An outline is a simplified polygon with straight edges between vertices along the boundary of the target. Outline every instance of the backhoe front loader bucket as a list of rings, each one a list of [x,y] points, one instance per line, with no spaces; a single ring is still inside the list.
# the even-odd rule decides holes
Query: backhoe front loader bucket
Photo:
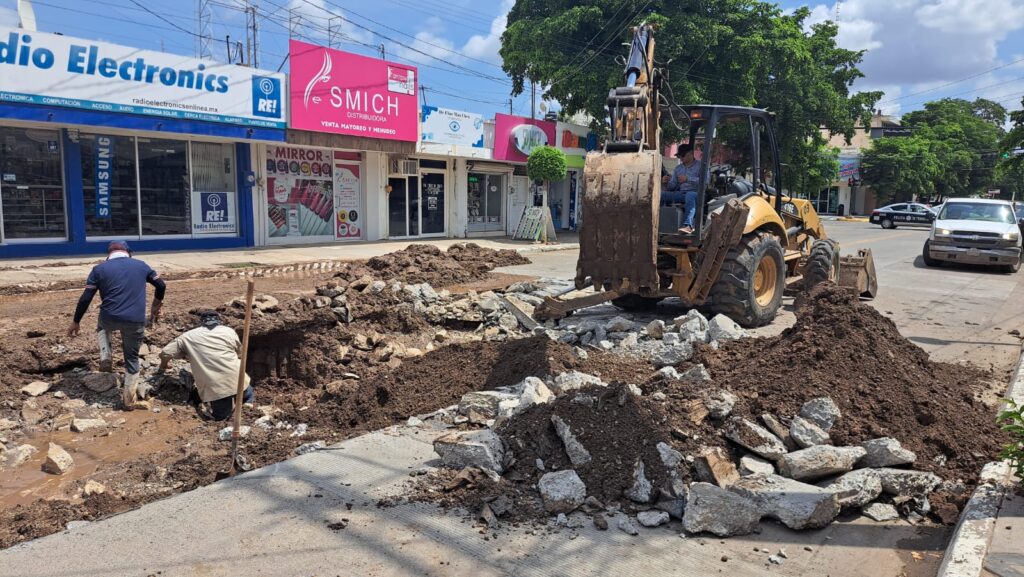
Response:
[[[580,235],[580,253],[577,266],[576,286],[582,288],[591,279],[596,290],[608,290],[645,295],[656,293],[660,287],[657,265],[658,216],[661,179],[661,156],[656,150],[643,152],[610,154],[594,152],[587,155],[585,163],[585,176]]]
[[[860,249],[856,256],[851,255],[841,256],[840,263],[839,286],[854,288],[860,297],[875,298],[877,291],[877,279],[871,249]]]

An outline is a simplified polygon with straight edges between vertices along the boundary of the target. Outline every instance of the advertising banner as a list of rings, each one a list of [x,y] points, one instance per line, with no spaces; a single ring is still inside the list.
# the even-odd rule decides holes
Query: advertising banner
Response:
[[[361,183],[360,172],[360,162],[339,158],[343,153],[335,153],[334,170],[335,239],[346,240],[358,239],[362,237]]]
[[[282,146],[267,146],[267,157],[266,162],[268,206],[268,236],[273,238],[282,237],[301,237],[334,236],[334,192],[333,157],[330,150],[301,148]]]
[[[0,27],[0,101],[46,105],[281,129],[285,128],[287,116],[284,99],[285,75],[228,64],[86,40],[60,35]]]
[[[516,162],[526,162],[529,154],[534,148],[545,145],[555,145],[555,138],[556,126],[554,122],[497,113],[495,117],[495,132],[494,159]]]
[[[236,213],[234,205],[235,192],[201,192],[193,191],[191,207],[192,211],[192,233],[198,234],[236,233]]]
[[[429,106],[422,106],[422,115],[421,138],[422,142],[458,145],[479,148],[484,148],[483,121],[482,115],[472,113]]]
[[[114,154],[113,137],[105,136],[97,136],[95,150],[95,188],[97,197],[95,207],[95,217],[99,219],[111,219],[110,199],[111,193],[111,178],[113,170]]]
[[[415,67],[349,53],[298,41],[292,39],[289,44],[290,76],[291,128],[381,139],[417,142],[419,121],[417,71]]]
[[[839,172],[840,178],[847,178],[852,177],[859,178],[860,156],[846,156],[840,155],[839,160],[840,167]]]

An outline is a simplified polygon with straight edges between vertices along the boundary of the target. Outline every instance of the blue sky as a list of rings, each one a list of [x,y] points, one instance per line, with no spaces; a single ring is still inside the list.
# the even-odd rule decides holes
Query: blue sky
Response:
[[[919,108],[928,100],[949,96],[971,99],[981,96],[997,100],[1010,109],[1019,109],[1024,87],[1024,0],[844,0],[838,3],[782,0],[785,10],[804,5],[812,8],[812,21],[839,18],[841,46],[869,50],[862,67],[867,76],[856,88],[886,91],[880,107],[888,113],[898,114]],[[339,48],[368,55],[380,55],[377,46],[383,44],[387,58],[417,64],[428,104],[492,115],[496,111],[507,112],[511,84],[501,70],[497,51],[507,12],[515,0],[251,0],[260,9],[260,68],[288,70],[285,55],[290,27],[299,39],[326,44],[331,30]],[[182,54],[196,53],[196,0],[33,0],[39,30]],[[208,0],[212,14],[213,58],[226,60],[225,36],[244,41],[244,0]],[[16,25],[16,0],[0,0],[0,24]],[[530,114],[529,94],[513,98],[512,107],[516,114]]]

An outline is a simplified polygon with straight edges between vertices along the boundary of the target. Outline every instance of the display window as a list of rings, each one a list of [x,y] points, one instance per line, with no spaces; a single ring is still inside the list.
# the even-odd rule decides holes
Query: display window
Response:
[[[59,131],[11,127],[0,127],[0,213],[3,225],[0,231],[0,240],[6,241],[25,239],[67,239],[67,228],[61,147]]]
[[[505,181],[505,174],[468,173],[468,231],[473,232],[498,231],[504,230],[503,216]]]
[[[191,235],[191,187],[189,169],[188,143],[184,141],[142,138],[137,138],[139,164],[141,221],[142,236],[157,235]]]
[[[359,154],[326,149],[282,146],[268,146],[266,160],[267,232],[268,238],[307,238],[319,240],[350,240],[362,238],[363,230],[361,171],[361,158]]]
[[[81,164],[85,208],[86,232],[88,237],[139,237],[139,210],[135,137],[97,134],[80,134]]]

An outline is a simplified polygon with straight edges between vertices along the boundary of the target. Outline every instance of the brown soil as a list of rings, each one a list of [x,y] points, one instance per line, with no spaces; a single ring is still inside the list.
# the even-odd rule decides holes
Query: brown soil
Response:
[[[994,458],[1007,437],[995,425],[995,408],[980,402],[977,395],[992,375],[975,367],[932,362],[924,351],[900,335],[895,324],[842,288],[827,284],[813,291],[809,304],[797,310],[797,323],[775,338],[730,342],[716,352],[705,348],[699,356],[711,372],[714,382],[740,396],[737,413],[754,416],[769,412],[786,420],[796,414],[803,403],[817,396],[830,396],[842,410],[842,417],[830,433],[835,445],[847,445],[882,436],[891,436],[918,455],[915,468],[933,472],[944,478],[974,484],[983,465]]]
[[[386,280],[397,280],[408,283],[428,283],[436,287],[441,287],[474,281],[498,267],[528,264],[530,261],[515,251],[507,249],[497,250],[484,248],[472,243],[459,243],[444,251],[435,246],[414,244],[403,250],[372,258],[366,262],[365,266],[371,276]],[[353,266],[337,275],[346,276],[354,280],[363,274],[360,266]]]

